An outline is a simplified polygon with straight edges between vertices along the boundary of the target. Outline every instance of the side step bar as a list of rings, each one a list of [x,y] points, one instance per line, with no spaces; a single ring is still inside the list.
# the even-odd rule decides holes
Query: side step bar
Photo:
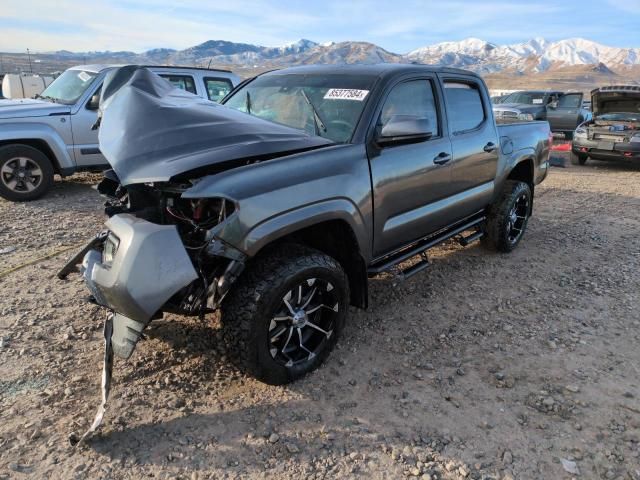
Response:
[[[458,241],[461,246],[465,247],[474,242],[478,240],[484,236],[484,231],[483,233],[480,229],[474,233],[466,237],[460,237]]]
[[[415,244],[394,254],[390,255],[371,265],[368,269],[368,275],[371,277],[390,270],[401,263],[417,255],[421,254],[423,257],[421,261],[402,271],[399,275],[403,278],[407,278],[425,269],[429,265],[425,252],[429,249],[443,242],[460,234],[466,230],[479,226],[487,218],[484,216],[480,216],[461,225],[443,231],[439,233],[421,240]],[[466,237],[462,237],[459,241],[461,245],[465,246],[483,237],[483,233],[478,227],[478,231]]]

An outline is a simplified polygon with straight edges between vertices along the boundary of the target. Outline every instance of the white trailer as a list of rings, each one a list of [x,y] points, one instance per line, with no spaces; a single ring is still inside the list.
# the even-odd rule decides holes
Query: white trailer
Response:
[[[2,81],[2,93],[4,97],[10,99],[27,98],[31,98],[40,93],[53,81],[53,77],[47,76],[28,74],[6,74]]]

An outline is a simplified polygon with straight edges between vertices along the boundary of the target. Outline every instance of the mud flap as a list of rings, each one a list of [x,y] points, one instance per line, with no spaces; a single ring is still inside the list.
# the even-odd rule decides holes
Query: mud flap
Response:
[[[110,391],[111,385],[114,353],[112,345],[113,325],[114,314],[110,312],[107,316],[104,326],[104,335],[105,343],[101,389],[102,401],[98,408],[93,422],[89,429],[78,439],[74,433],[69,436],[69,440],[72,446],[77,446],[91,436],[101,424],[106,410],[106,406]]]

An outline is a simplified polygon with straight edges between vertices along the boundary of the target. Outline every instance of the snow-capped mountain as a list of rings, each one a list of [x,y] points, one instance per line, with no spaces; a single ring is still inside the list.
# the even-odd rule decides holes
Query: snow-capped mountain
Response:
[[[187,65],[224,65],[232,68],[240,67],[266,66],[270,68],[315,63],[348,64],[354,63],[409,62],[432,64],[470,69],[484,74],[501,72],[528,73],[544,72],[567,66],[595,66],[599,71],[620,69],[625,66],[640,65],[640,48],[617,48],[578,38],[551,42],[539,37],[518,44],[500,45],[475,38],[468,38],[461,41],[450,41],[422,47],[405,54],[392,53],[372,43],[351,41],[318,43],[305,39],[274,47],[217,40],[211,40],[183,50],[158,48],[141,53],[127,52],[93,52],[77,53],[61,51],[48,54],[51,60],[82,63],[131,63]]]
[[[457,42],[447,42],[424,47],[409,52],[407,56],[411,61],[472,69],[481,72],[495,72],[504,70],[529,71],[545,71],[553,67],[580,65],[603,64],[609,67],[621,65],[640,65],[640,48],[619,48],[606,46],[589,40],[578,38],[550,42],[542,38],[535,38],[523,43],[499,46],[476,38],[470,38]]]

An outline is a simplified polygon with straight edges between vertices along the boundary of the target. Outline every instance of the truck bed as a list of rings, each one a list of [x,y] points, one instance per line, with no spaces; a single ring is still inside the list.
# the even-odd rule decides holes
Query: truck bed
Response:
[[[500,146],[504,159],[505,165],[507,165],[518,162],[518,157],[530,157],[533,161],[534,183],[535,185],[544,179],[548,171],[548,162],[549,154],[552,138],[549,123],[545,121],[530,121],[496,125],[500,139]]]

